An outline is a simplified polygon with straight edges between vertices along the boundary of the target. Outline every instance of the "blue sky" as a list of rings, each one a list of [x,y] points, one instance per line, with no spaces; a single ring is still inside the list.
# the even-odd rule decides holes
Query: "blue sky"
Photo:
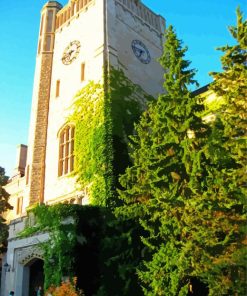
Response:
[[[1,13],[0,24],[0,134],[0,166],[4,167],[9,175],[11,175],[15,165],[16,151],[16,146],[21,143],[27,144],[31,104],[33,81],[39,24],[40,11],[46,0],[20,0],[6,1],[0,0],[0,9]],[[227,25],[234,25],[236,22],[235,10],[239,4],[246,17],[247,5],[246,0],[143,0],[142,2],[166,19],[167,25],[172,24],[176,29],[178,36],[189,48],[187,58],[192,61],[192,67],[198,69],[197,79],[202,86],[212,81],[207,72],[214,71],[220,71],[220,57],[221,53],[216,51],[215,48],[222,45],[234,43],[227,30]],[[66,4],[68,0],[62,0],[61,4]]]

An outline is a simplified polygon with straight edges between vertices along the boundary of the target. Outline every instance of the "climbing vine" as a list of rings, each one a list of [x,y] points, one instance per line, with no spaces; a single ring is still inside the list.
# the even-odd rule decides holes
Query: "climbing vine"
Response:
[[[75,122],[75,173],[78,183],[82,189],[87,189],[91,204],[101,206],[114,206],[115,199],[113,198],[118,175],[123,172],[129,162],[127,150],[127,144],[128,136],[132,133],[134,124],[138,119],[147,102],[152,98],[146,95],[140,87],[134,84],[124,75],[123,71],[111,68],[110,72],[104,80],[105,85],[99,83],[91,82],[76,94],[73,113],[69,120]]]
[[[101,216],[97,207],[62,204],[57,204],[52,206],[39,205],[30,210],[28,217],[26,228],[18,235],[21,237],[27,237],[42,232],[47,232],[49,235],[49,239],[38,246],[43,250],[44,258],[44,268],[45,280],[44,289],[46,289],[52,285],[57,286],[61,284],[63,277],[72,278],[79,275],[80,262],[82,261],[86,262],[82,256],[88,256],[90,261],[90,257],[84,249],[94,250],[97,238],[92,237],[95,232],[100,236]],[[90,285],[90,281],[85,276],[86,285],[82,282],[78,282],[80,286],[84,286]],[[95,271],[95,276],[98,274]]]
[[[104,107],[104,93],[102,85],[98,83],[90,82],[87,86],[80,91],[76,96],[76,101],[74,105],[74,112],[70,120],[75,122],[75,151],[75,173],[82,188],[87,188],[90,196],[93,196],[90,203],[105,205],[101,197],[107,194],[111,194],[110,190],[107,186],[107,175],[109,180],[111,178],[110,174],[111,168],[111,158],[107,158],[108,154],[111,155],[111,142],[108,136],[110,132],[107,128]],[[107,152],[105,145],[110,148]],[[108,122],[109,126],[110,129],[110,122]]]
[[[41,231],[49,233],[49,240],[39,245],[44,250],[44,258],[45,290],[52,285],[59,286],[64,276],[71,278],[78,275],[78,285],[83,288],[86,295],[92,295],[96,293],[98,287],[102,285],[100,273],[105,273],[104,267],[99,268],[99,261],[109,262],[114,244],[108,242],[115,233],[115,229],[122,229],[114,220],[111,210],[119,202],[115,198],[118,175],[123,172],[129,163],[127,143],[128,137],[133,131],[134,125],[148,101],[152,99],[138,86],[134,84],[124,75],[123,71],[111,68],[109,73],[103,78],[103,83],[90,82],[76,94],[72,108],[72,115],[67,119],[75,124],[75,145],[74,149],[75,161],[75,167],[74,174],[77,178],[77,182],[81,190],[85,190],[89,197],[91,206],[86,206],[58,204],[53,206],[38,205],[29,211],[29,223],[20,236],[26,237],[37,234]],[[85,264],[88,268],[85,275]],[[125,280],[122,274],[120,280]],[[100,246],[105,250],[99,250]],[[119,269],[114,265],[115,270]]]

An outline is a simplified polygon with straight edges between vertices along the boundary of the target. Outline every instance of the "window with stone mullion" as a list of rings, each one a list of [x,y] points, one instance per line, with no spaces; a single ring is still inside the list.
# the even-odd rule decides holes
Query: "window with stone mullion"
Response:
[[[58,175],[61,176],[67,174],[72,171],[73,171],[74,167],[74,154],[73,156],[74,150],[74,127],[72,126],[68,126],[61,132],[60,136],[59,153],[59,162]]]

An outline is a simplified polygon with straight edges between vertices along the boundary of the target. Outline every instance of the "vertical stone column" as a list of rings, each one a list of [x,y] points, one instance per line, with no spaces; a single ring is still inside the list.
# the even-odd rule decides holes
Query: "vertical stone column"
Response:
[[[52,71],[53,52],[56,26],[56,14],[61,9],[61,5],[55,1],[49,1],[43,8],[41,12],[41,18],[36,65],[34,82],[31,117],[29,135],[28,163],[27,168],[29,165],[29,180],[27,180],[27,196],[29,200],[28,205],[31,205],[43,202],[44,190],[45,165],[46,149],[47,131],[50,95],[50,87]]]

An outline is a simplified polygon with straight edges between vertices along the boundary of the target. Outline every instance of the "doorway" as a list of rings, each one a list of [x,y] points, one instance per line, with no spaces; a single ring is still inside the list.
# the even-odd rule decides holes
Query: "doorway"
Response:
[[[36,296],[37,294],[37,288],[41,286],[43,291],[44,283],[44,264],[43,260],[39,259],[34,259],[29,266],[30,277],[29,278],[29,296]]]

